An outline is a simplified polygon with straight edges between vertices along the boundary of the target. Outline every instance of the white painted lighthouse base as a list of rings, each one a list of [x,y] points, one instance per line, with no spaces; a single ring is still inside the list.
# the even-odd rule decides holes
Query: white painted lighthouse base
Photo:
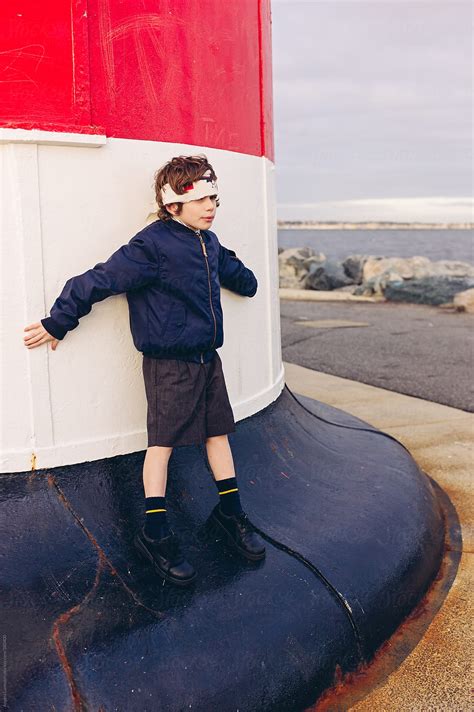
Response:
[[[90,313],[52,351],[49,344],[27,350],[23,341],[25,326],[44,318],[69,277],[82,273],[104,260],[156,216],[152,183],[155,170],[173,156],[205,153],[217,172],[221,204],[212,227],[222,244],[232,249],[256,275],[260,288],[251,300],[222,289],[221,297],[224,314],[224,345],[219,350],[236,422],[257,412],[275,400],[285,385],[281,354],[274,166],[268,159],[203,147],[119,139],[85,141],[85,136],[63,135],[36,131],[33,143],[23,131],[0,134],[2,239],[2,286],[1,447],[0,472],[7,473],[79,463],[138,451],[147,448],[145,391],[142,373],[142,354],[135,349],[130,331],[126,295],[116,295],[94,305]]]

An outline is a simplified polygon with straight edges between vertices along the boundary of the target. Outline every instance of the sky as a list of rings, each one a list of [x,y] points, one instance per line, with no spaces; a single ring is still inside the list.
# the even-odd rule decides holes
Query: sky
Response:
[[[473,3],[463,0],[271,0],[276,183],[279,220],[378,220],[445,222],[473,222]]]

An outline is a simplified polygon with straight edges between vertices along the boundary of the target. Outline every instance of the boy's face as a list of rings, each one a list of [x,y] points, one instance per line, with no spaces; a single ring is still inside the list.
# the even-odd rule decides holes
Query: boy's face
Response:
[[[165,206],[171,214],[175,215],[187,225],[195,230],[200,229],[205,229],[210,227],[215,216],[216,210],[216,204],[217,195],[207,196],[200,199],[194,200],[182,204],[181,214],[177,215],[178,203],[172,203]]]

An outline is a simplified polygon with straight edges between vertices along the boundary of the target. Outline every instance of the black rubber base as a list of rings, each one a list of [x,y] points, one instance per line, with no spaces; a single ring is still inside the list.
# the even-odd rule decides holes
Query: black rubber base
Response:
[[[441,510],[432,484],[400,443],[348,414],[299,395],[296,399],[286,387],[276,401],[259,413],[240,422],[230,437],[242,504],[266,545],[266,558],[260,562],[248,562],[224,544],[207,521],[218,495],[201,446],[175,448],[170,463],[167,494],[168,517],[198,575],[195,585],[185,590],[161,581],[139,557],[132,541],[145,516],[142,471],[144,452],[74,466],[2,476],[1,538],[6,668],[6,696],[9,710],[73,709],[77,710],[178,711],[296,712],[314,703],[339,673],[349,672],[370,658],[420,600],[438,570],[442,555],[444,528]]]

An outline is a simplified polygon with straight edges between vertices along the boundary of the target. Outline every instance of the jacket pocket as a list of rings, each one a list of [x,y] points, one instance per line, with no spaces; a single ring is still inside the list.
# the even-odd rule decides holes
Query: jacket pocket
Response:
[[[186,325],[187,314],[185,305],[179,302],[175,302],[171,306],[162,335],[163,339],[167,344],[176,341],[182,333]]]

